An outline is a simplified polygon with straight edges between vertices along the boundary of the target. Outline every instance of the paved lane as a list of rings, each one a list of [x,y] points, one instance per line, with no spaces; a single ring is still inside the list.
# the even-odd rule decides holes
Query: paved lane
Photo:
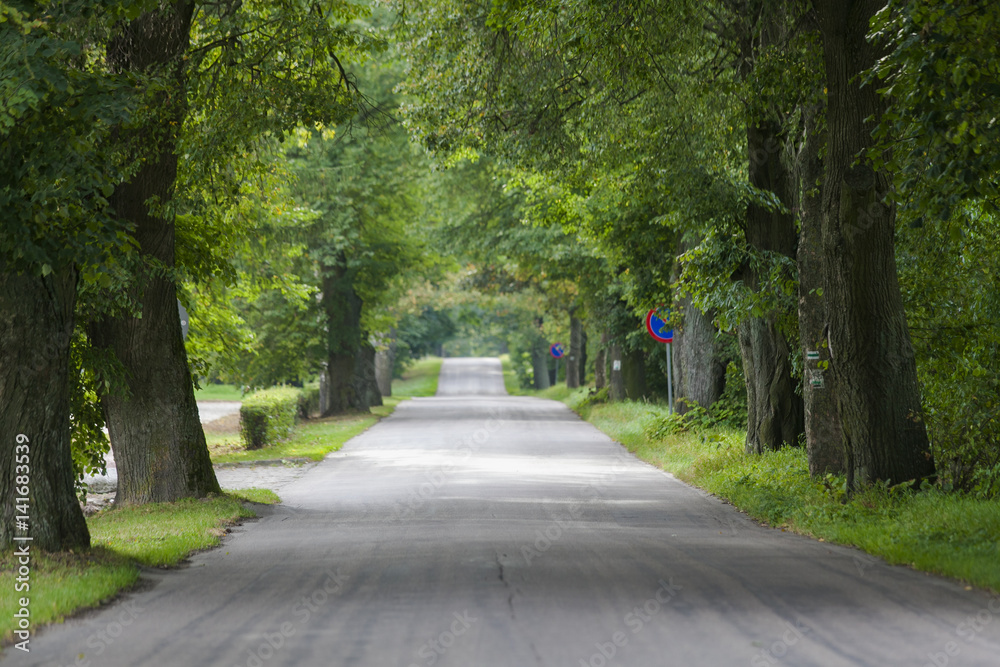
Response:
[[[726,505],[637,460],[557,402],[497,395],[498,361],[448,359],[443,366],[439,396],[403,402],[392,415],[282,490],[284,503],[236,531],[220,549],[198,555],[181,571],[149,573],[149,586],[100,611],[43,632],[32,644],[30,659],[11,655],[3,664],[92,665],[359,666],[552,667],[787,665],[827,667],[862,665],[997,665],[1000,654],[1000,600],[937,578],[886,565],[853,551],[758,527]]]

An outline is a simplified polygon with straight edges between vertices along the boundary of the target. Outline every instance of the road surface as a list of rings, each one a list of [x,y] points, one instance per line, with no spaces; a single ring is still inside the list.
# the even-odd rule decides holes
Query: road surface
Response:
[[[437,397],[404,401],[394,414],[282,489],[283,505],[265,510],[261,519],[242,526],[218,549],[198,555],[182,570],[148,572],[146,587],[101,610],[40,632],[29,656],[8,654],[4,664],[146,666],[359,666],[552,667],[788,665],[822,667],[928,665],[1000,665],[1000,600],[942,579],[887,565],[860,553],[757,526],[727,505],[641,462],[557,402],[504,396],[497,360],[446,359]]]

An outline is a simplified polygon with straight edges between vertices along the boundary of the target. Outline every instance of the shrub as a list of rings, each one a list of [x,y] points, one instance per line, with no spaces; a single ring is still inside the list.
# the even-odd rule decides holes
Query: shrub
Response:
[[[241,435],[247,449],[257,449],[275,443],[288,437],[294,427],[299,409],[300,390],[287,387],[276,387],[253,393],[244,399],[241,408]]]
[[[314,414],[320,413],[320,394],[319,383],[309,383],[299,391],[298,402],[298,415],[300,419],[307,420]]]

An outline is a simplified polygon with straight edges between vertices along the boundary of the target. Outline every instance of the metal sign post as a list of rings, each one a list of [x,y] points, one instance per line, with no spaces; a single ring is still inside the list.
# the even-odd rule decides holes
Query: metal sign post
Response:
[[[556,382],[552,384],[557,384],[559,379],[559,361],[565,354],[565,350],[563,344],[557,341],[550,346],[550,354],[555,360]]]
[[[672,415],[673,409],[672,373],[672,352],[671,354],[672,343],[668,342],[665,345],[666,349],[667,359],[668,397],[668,414]]]
[[[657,309],[653,309],[648,312],[645,321],[647,330],[652,337],[658,341],[666,344],[667,364],[668,394],[668,414],[673,414],[672,366],[672,353],[671,348],[673,340],[673,329],[668,330],[666,321],[669,317],[669,310],[665,312],[662,317],[657,314]]]

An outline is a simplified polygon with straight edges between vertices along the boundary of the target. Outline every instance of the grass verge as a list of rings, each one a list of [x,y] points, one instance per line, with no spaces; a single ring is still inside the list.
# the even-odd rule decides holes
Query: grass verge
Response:
[[[290,459],[307,459],[318,461],[331,452],[339,450],[345,442],[363,432],[377,422],[379,417],[373,414],[355,413],[305,421],[297,425],[291,437],[282,442],[255,450],[246,450],[237,431],[225,433],[206,433],[210,454],[214,464]]]
[[[580,390],[568,389],[563,381],[543,390],[526,389],[521,387],[510,361],[509,354],[504,354],[499,357],[502,364],[504,384],[508,394],[512,396],[531,396],[565,402],[569,400],[572,395]]]
[[[401,401],[411,397],[432,396],[436,393],[442,359],[437,357],[426,357],[413,364],[400,378],[393,381],[393,397],[385,397],[383,405],[372,408],[370,413],[356,413],[300,422],[291,437],[283,442],[256,450],[246,450],[239,436],[239,417],[235,415],[206,425],[205,430],[209,449],[213,463],[220,464],[287,459],[307,459],[315,461],[322,460],[327,454],[339,450],[347,441],[368,429],[382,417],[388,416]]]
[[[242,401],[243,397],[243,393],[241,389],[233,385],[225,384],[207,384],[201,388],[195,391],[196,400],[201,401],[213,400],[230,401]]]
[[[246,489],[207,499],[154,504],[106,510],[87,518],[93,548],[83,553],[31,553],[29,588],[23,595],[30,599],[31,625],[34,630],[47,623],[60,622],[73,611],[100,605],[137,583],[140,565],[165,567],[174,566],[194,552],[217,545],[230,524],[256,515],[243,501],[271,504],[279,500],[273,492],[261,489]],[[4,645],[12,641],[14,628],[13,615],[19,607],[14,596],[4,595],[0,603],[0,639]],[[0,554],[0,571],[5,581],[13,581],[17,563],[12,553]]]
[[[565,401],[581,415],[638,457],[728,501],[757,520],[829,542],[855,546],[886,561],[959,579],[1000,593],[1000,503],[933,489],[915,493],[902,486],[876,486],[846,498],[844,477],[813,478],[809,475],[805,450],[797,447],[759,455],[747,455],[743,449],[744,431],[721,428],[684,432],[659,438],[649,434],[666,415],[666,407],[635,402],[587,405],[585,392],[574,392]]]

